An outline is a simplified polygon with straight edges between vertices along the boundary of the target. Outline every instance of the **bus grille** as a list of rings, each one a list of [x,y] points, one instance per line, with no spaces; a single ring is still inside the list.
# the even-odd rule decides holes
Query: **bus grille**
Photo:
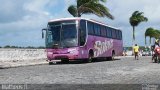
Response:
[[[55,59],[68,59],[68,56],[56,56]]]

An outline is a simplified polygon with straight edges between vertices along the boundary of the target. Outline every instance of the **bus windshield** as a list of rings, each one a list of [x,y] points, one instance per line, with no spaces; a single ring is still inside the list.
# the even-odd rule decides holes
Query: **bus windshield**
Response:
[[[65,21],[66,22],[62,21],[64,22],[60,21],[62,22],[52,22],[48,24],[47,37],[46,44],[47,48],[66,48],[78,46],[77,33],[76,25],[75,21],[67,21],[69,22]]]

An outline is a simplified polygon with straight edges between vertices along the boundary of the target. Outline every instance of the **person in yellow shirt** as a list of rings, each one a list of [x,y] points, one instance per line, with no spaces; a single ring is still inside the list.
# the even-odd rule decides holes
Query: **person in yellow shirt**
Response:
[[[135,46],[133,48],[134,53],[135,57],[135,61],[137,59],[138,61],[138,57],[139,47],[136,43]]]
[[[159,39],[155,39],[155,43],[159,43]]]

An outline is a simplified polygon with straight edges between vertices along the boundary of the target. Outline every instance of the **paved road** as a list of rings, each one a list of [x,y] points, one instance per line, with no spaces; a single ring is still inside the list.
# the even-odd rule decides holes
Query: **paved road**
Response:
[[[0,83],[2,84],[6,83],[15,84],[140,84],[145,83],[156,84],[160,84],[160,64],[155,63],[151,63],[151,57],[142,57],[141,56],[139,60],[133,60],[133,57],[121,57],[121,59],[118,59],[114,61],[104,61],[89,63],[74,62],[67,64],[44,65],[30,66],[5,69],[0,69]]]

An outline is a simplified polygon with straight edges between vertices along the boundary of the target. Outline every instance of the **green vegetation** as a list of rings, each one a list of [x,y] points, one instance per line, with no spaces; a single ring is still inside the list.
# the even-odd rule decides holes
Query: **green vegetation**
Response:
[[[139,49],[145,51],[149,51],[150,50],[149,47],[141,46],[139,46]],[[128,51],[132,51],[133,50],[132,47],[124,47],[124,49]]]
[[[154,29],[150,27],[149,29],[148,27],[145,33],[145,46],[147,44],[146,39],[147,35],[150,39],[150,45],[151,43],[151,39],[154,35],[155,33]]]
[[[75,0],[77,1],[77,5],[71,5],[68,7],[68,11],[72,16],[77,17],[81,17],[82,14],[94,14],[100,17],[106,17],[110,19],[114,19],[114,18],[109,12],[109,10],[105,5],[101,4],[106,2],[106,0]]]
[[[156,38],[158,34],[156,30],[151,27],[149,28],[147,28],[145,34],[145,45],[147,43],[146,40],[147,35],[150,39],[149,41],[151,45],[151,38]]]
[[[133,28],[133,44],[135,44],[135,27],[139,25],[141,22],[145,22],[148,21],[147,17],[145,17],[143,16],[143,12],[135,11],[132,15],[129,20],[130,23]]]
[[[149,28],[147,28],[145,34],[145,46],[147,44],[146,40],[146,36],[147,37],[151,38],[149,40],[150,46],[151,44],[151,40],[152,38],[157,39],[159,39],[160,37],[160,31],[155,29],[151,27]]]

